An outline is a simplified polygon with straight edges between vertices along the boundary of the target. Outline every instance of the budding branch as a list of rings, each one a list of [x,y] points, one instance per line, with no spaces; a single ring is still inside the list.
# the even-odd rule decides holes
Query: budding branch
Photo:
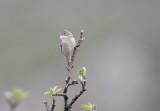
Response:
[[[68,87],[74,85],[79,84],[79,82],[77,81],[72,81],[70,84],[71,75],[71,71],[73,67],[74,59],[75,61],[75,56],[78,50],[78,46],[79,48],[81,44],[84,40],[83,35],[83,30],[81,30],[79,39],[75,47],[74,48],[73,53],[71,59],[70,65],[68,69],[67,67],[68,75],[67,79],[66,77],[65,84],[66,82],[63,92],[63,94],[56,94],[52,96],[62,96],[64,99],[64,111],[71,111],[72,106],[75,102],[84,92],[85,91],[86,91],[85,87],[86,85],[86,81],[81,81],[80,83],[82,87],[81,91],[74,97],[70,103],[68,103],[69,96],[68,98],[67,93]],[[52,108],[50,109],[47,102],[44,102],[45,106],[47,111],[53,111],[55,106],[55,99],[53,98]]]

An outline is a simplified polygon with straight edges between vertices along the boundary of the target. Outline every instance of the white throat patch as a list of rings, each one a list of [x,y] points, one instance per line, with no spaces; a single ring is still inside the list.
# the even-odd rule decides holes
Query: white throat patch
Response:
[[[60,39],[66,39],[68,37],[63,35],[62,35],[61,34]]]

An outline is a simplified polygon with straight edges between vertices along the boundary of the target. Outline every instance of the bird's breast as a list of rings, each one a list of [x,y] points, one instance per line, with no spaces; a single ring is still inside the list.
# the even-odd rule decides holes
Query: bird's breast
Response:
[[[75,41],[62,40],[62,44],[61,42],[62,48],[62,53],[65,55],[70,55],[72,52],[75,46]]]

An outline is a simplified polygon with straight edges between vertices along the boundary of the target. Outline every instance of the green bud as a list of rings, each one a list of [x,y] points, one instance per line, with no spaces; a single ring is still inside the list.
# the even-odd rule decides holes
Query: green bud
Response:
[[[93,105],[89,102],[88,101],[89,105],[82,104],[84,105],[81,106],[91,111],[96,111],[97,107],[97,105],[95,104]]]
[[[29,92],[25,92],[20,89],[21,88],[16,88],[12,91],[14,92],[6,92],[5,95],[6,98],[11,100],[12,99],[25,100],[29,97]]]
[[[86,73],[86,69],[87,68],[83,67],[77,71],[77,74],[80,75],[84,75],[84,77]]]
[[[82,67],[81,70],[84,75],[85,75],[86,71],[86,68],[84,67]]]
[[[28,99],[29,95],[29,92],[23,92],[20,96],[21,101],[22,100],[24,100]]]
[[[53,97],[54,93],[53,90],[50,86],[50,93]]]
[[[47,95],[50,94],[54,98],[54,95],[62,90],[62,88],[57,89],[58,88],[58,86],[54,86],[53,88],[50,87],[50,89],[49,92],[45,92],[44,95]],[[57,89],[57,90],[56,89]]]

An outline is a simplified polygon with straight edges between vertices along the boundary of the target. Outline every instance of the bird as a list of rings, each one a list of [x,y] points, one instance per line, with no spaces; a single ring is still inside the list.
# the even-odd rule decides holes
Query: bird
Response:
[[[58,34],[59,38],[60,36],[61,42],[60,46],[62,54],[66,57],[67,65],[68,65],[68,69],[69,69],[71,61],[71,57],[73,53],[74,47],[76,46],[76,42],[74,37],[73,36],[73,35],[70,31],[66,30],[65,29],[62,33]]]

